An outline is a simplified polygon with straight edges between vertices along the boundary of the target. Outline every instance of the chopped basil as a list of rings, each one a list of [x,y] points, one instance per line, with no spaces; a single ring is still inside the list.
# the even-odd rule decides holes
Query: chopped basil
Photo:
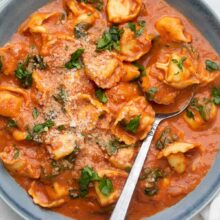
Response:
[[[15,147],[15,150],[13,158],[15,160],[19,157],[20,153],[19,149]]]
[[[118,149],[130,147],[133,145],[126,145],[125,143],[121,142],[117,139],[114,138],[114,139],[109,140],[107,144],[104,146],[106,150],[108,155],[111,156],[117,153]]]
[[[193,98],[191,102],[190,107],[194,109],[199,112],[199,113],[203,120],[207,121],[208,119],[208,115],[206,109],[208,106],[209,105],[205,105],[209,103],[204,103],[204,105],[202,105],[200,104],[198,99],[197,98]]]
[[[210,60],[206,60],[205,62],[206,66],[206,70],[210,72],[217,71],[215,70],[220,70],[220,69],[219,65],[215,62]]]
[[[16,121],[15,121],[11,119],[9,119],[7,125],[8,128],[16,128],[17,126],[17,125]]]
[[[37,119],[39,115],[38,109],[35,107],[33,110],[32,114],[34,119]]]
[[[140,179],[146,181],[147,185],[144,190],[144,193],[149,196],[153,196],[157,194],[158,190],[158,187],[157,187],[159,179],[164,178],[165,175],[163,171],[159,168],[147,168],[143,170],[143,174],[141,175]]]
[[[87,3],[85,4],[90,4],[98,10],[101,11],[103,10],[104,4],[103,0],[77,0],[80,2]]]
[[[148,100],[152,101],[153,100],[155,95],[158,91],[159,90],[155,87],[153,87],[149,89],[146,94],[148,99]]]
[[[183,71],[183,63],[186,61],[187,57],[183,56],[185,57],[182,57],[179,61],[176,59],[172,59],[172,62],[177,65],[180,70]],[[175,73],[177,74],[180,72]]]
[[[105,102],[106,104],[108,100],[106,94],[105,96],[105,92],[101,89],[97,89],[95,92],[96,98],[101,102],[105,104]]]
[[[104,176],[99,182],[99,189],[103,195],[108,196],[113,192],[113,186],[112,181]]]
[[[159,179],[164,177],[164,172],[159,168],[145,168],[143,171],[143,173],[140,178],[141,180],[145,180],[149,183],[156,183]]]
[[[149,196],[153,196],[157,194],[158,192],[158,188],[155,186],[151,186],[153,187],[145,187],[144,191],[145,195]]]
[[[66,103],[67,99],[67,93],[63,87],[59,88],[59,93],[55,95],[53,95],[54,100],[60,104],[63,105]]]
[[[174,134],[172,134],[171,129],[168,127],[166,127],[162,132],[156,143],[156,148],[159,150],[161,150],[169,144],[172,143],[178,139],[178,137]]]
[[[87,31],[90,27],[91,25],[87,23],[81,23],[77,24],[74,28],[74,36],[78,39],[82,37],[85,37],[87,35]]]
[[[90,182],[95,181],[101,180],[100,179],[100,178],[96,172],[91,168],[88,166],[84,167],[81,171],[81,175],[79,180],[80,192],[80,197],[84,197],[88,194],[89,186]]]
[[[64,125],[59,125],[57,128],[57,130],[62,131],[66,128],[65,127]]]
[[[138,37],[142,35],[144,31],[146,22],[142,20],[140,21],[139,22],[138,20],[137,25],[131,22],[128,23],[128,26],[133,33],[134,31],[135,37]]]
[[[65,64],[65,66],[67,69],[71,69],[75,68],[77,69],[81,69],[83,65],[81,58],[82,54],[84,53],[84,49],[82,48],[80,48],[76,50],[71,56],[71,57],[70,61]]]
[[[191,110],[187,109],[186,110],[186,115],[188,118],[192,118],[194,121],[195,117],[194,114]]]
[[[137,67],[140,73],[140,77],[142,77],[146,76],[146,71],[145,67],[136,61],[132,63],[134,64],[133,65]]]
[[[129,121],[127,125],[126,123],[125,130],[127,131],[135,134],[136,133],[139,126],[140,122],[141,115],[137,115],[137,116]]]
[[[123,32],[123,30],[118,28],[117,26],[112,26],[109,30],[104,32],[101,38],[97,41],[96,48],[98,52],[105,50],[109,50],[112,51],[114,49],[118,51],[120,50],[120,39]]]
[[[40,142],[39,138],[39,134],[40,135],[44,132],[48,131],[48,129],[52,128],[54,126],[54,122],[52,120],[48,120],[43,123],[34,125],[34,126],[32,130],[32,132],[28,127],[28,135],[26,136],[26,140],[29,141],[33,140],[37,142]]]
[[[33,133],[35,133],[39,134],[46,131],[52,127],[54,126],[54,122],[51,120],[47,120],[47,121],[41,124],[38,124],[33,127]]]
[[[22,87],[26,89],[30,88],[31,87],[33,82],[32,75],[25,67],[24,64],[20,63],[19,63],[16,71],[15,72],[15,77],[19,80]]]
[[[215,87],[213,88],[212,89],[211,93],[212,97],[212,100],[214,104],[219,105],[220,105],[220,94],[219,90]]]

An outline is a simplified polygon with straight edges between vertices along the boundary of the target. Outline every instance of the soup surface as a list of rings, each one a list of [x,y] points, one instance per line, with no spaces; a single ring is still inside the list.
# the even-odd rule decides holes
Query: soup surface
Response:
[[[0,157],[5,167],[15,179],[28,193],[36,204],[44,208],[50,209],[76,219],[108,219],[120,194],[141,143],[150,131],[155,118],[155,112],[172,111],[181,106],[190,95],[191,90],[195,89],[195,96],[187,110],[179,116],[166,121],[159,126],[143,169],[130,206],[127,219],[135,220],[152,215],[176,203],[193,190],[206,174],[213,162],[219,146],[220,124],[219,107],[220,103],[219,74],[219,57],[211,46],[186,18],[162,0],[94,0],[55,0],[38,10],[21,25],[10,41],[0,49]]]

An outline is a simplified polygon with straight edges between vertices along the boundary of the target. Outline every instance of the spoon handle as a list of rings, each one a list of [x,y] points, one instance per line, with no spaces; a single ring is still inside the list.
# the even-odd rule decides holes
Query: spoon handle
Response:
[[[129,176],[123,189],[119,199],[110,218],[110,220],[124,220],[126,216],[129,205],[135,188],[141,172],[144,163],[153,138],[157,128],[160,122],[160,120],[156,119],[153,124],[152,128],[144,142],[143,142],[129,175]]]

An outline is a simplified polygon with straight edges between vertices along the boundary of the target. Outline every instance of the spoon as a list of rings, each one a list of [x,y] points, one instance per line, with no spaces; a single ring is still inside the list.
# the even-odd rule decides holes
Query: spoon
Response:
[[[162,121],[176,116],[182,113],[190,104],[194,96],[194,91],[193,91],[191,96],[186,103],[180,110],[170,113],[157,113],[153,124],[151,130],[148,134],[148,135],[142,144],[139,151],[129,175],[127,180],[125,184],[119,199],[110,218],[110,220],[124,220],[126,216],[132,196],[137,183],[143,166],[145,161],[153,138],[158,126]]]

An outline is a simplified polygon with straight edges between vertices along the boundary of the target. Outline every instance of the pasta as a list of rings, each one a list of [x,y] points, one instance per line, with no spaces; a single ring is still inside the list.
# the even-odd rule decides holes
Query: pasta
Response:
[[[73,219],[89,219],[100,220],[109,219],[112,210],[119,197],[142,143],[152,130],[157,113],[174,112],[182,107],[189,98],[189,94],[194,88],[195,94],[188,107],[183,113],[160,124],[151,145],[129,209],[128,219],[136,220],[148,217],[175,204],[197,186],[211,167],[219,146],[220,122],[219,112],[220,98],[219,76],[220,70],[220,59],[214,50],[195,27],[182,15],[162,0],[54,0],[33,13],[18,29],[9,42],[0,48],[0,161],[18,183],[25,189],[36,205],[61,213]]]

